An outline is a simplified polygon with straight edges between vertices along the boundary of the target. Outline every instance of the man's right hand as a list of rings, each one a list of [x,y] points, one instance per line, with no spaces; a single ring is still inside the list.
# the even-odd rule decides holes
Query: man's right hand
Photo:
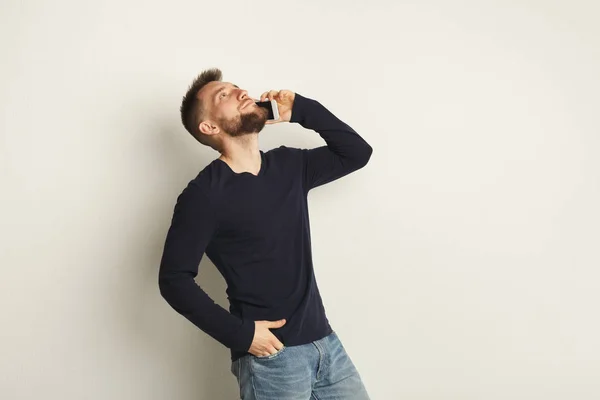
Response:
[[[250,353],[256,356],[267,356],[277,353],[284,345],[278,339],[269,329],[272,328],[279,328],[286,324],[285,319],[275,321],[255,321],[255,331],[252,343],[248,351]]]

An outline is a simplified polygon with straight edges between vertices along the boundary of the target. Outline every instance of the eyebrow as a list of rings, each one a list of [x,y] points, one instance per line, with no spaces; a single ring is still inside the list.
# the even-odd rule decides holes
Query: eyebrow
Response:
[[[220,93],[228,87],[226,86],[222,86],[216,93],[213,98],[214,102],[216,102],[217,98],[217,97],[219,94]],[[238,86],[234,84],[233,86],[239,89],[239,87]]]

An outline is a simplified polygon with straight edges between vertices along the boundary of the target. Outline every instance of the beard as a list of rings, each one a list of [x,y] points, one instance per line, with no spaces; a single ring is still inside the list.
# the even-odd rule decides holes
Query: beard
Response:
[[[219,121],[223,131],[232,137],[239,137],[248,134],[260,132],[266,124],[269,111],[261,107],[256,107],[256,110],[240,115],[237,117],[229,120],[223,119]]]

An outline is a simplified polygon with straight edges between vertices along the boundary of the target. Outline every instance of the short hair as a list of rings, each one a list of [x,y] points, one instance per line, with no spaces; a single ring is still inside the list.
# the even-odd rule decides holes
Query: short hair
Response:
[[[203,144],[209,146],[215,150],[220,151],[217,144],[214,142],[213,138],[202,133],[199,129],[200,122],[206,118],[206,109],[203,103],[197,96],[199,91],[207,84],[214,81],[222,81],[222,73],[220,69],[216,68],[212,68],[204,71],[195,78],[189,87],[182,101],[180,109],[182,122],[187,131],[198,141]]]

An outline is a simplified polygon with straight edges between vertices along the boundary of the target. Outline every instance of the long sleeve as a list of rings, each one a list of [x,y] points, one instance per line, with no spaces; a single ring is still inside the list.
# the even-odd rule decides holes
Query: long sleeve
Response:
[[[198,273],[198,266],[217,226],[217,214],[209,199],[198,186],[190,183],[178,197],[170,227],[167,234],[159,271],[159,286],[161,295],[173,308],[203,331],[227,347],[241,351],[247,351],[252,343],[255,327],[253,320],[241,319],[233,315],[216,303],[198,286],[194,280]]]
[[[290,122],[296,122],[305,128],[315,130],[324,140],[328,145],[311,149],[303,149],[304,187],[306,192],[313,188],[335,180],[361,168],[367,164],[372,153],[372,147],[349,126],[334,115],[321,104],[315,100],[310,99],[296,93],[291,115]]]

